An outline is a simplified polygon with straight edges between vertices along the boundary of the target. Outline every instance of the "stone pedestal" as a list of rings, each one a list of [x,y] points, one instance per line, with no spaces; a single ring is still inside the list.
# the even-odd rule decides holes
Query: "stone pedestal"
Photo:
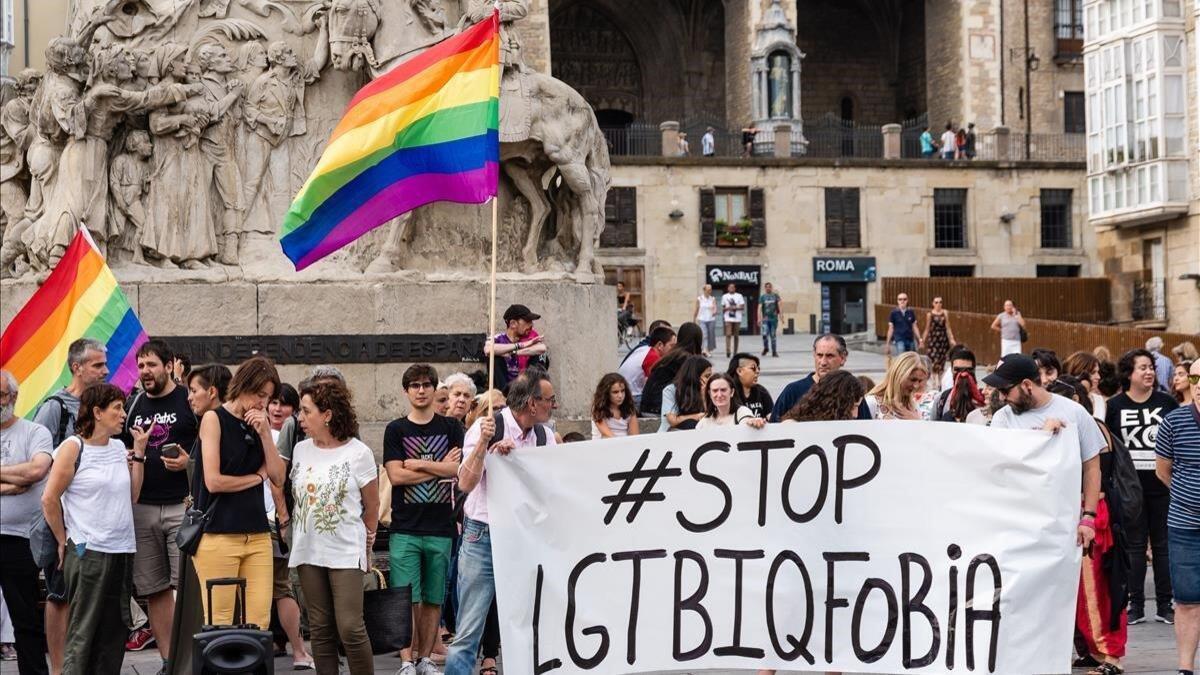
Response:
[[[791,157],[792,126],[789,124],[777,124],[774,129],[774,157],[788,158]]]
[[[488,286],[485,280],[412,282],[374,278],[355,281],[333,281],[302,283],[230,281],[225,283],[194,283],[128,282],[121,285],[149,335],[171,341],[171,336],[284,336],[429,334],[484,334],[487,321]],[[570,283],[559,280],[524,281],[513,278],[499,282],[497,300],[497,323],[507,305],[520,302],[543,317],[534,326],[549,347],[550,373],[559,403],[555,419],[586,418],[595,388],[602,375],[617,368],[614,303],[610,286]],[[353,391],[364,440],[379,453],[385,423],[407,412],[406,398],[400,383],[407,361],[382,363],[351,357],[335,364],[345,373]],[[0,322],[6,327],[37,287],[30,281],[0,284]],[[284,361],[278,363],[282,380],[296,385],[312,365]],[[432,363],[442,378],[454,371],[470,372],[487,368],[483,362]],[[486,332],[498,333],[499,325]]]
[[[902,156],[902,146],[901,142],[902,126],[899,124],[886,124],[882,127],[883,145],[883,159],[900,159]]]
[[[660,124],[660,128],[662,139],[662,156],[678,156],[678,145],[680,126],[679,122],[675,121],[665,121]]]
[[[995,154],[994,159],[1000,161],[1004,161],[1012,159],[1012,154],[1010,144],[1011,134],[1009,128],[1001,126],[992,129],[991,134]]]

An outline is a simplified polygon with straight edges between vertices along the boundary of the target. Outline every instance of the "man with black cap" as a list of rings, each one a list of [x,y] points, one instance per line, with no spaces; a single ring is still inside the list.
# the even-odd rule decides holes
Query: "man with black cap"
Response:
[[[990,426],[1000,428],[1042,430],[1056,433],[1071,426],[1077,432],[1082,466],[1083,510],[1077,529],[1077,542],[1086,549],[1095,537],[1095,520],[1101,485],[1100,452],[1106,445],[1105,438],[1090,414],[1076,402],[1049,392],[1041,386],[1038,366],[1031,357],[1019,353],[1006,355],[994,372],[983,379],[984,383],[1000,391],[1008,405],[995,413]]]
[[[542,338],[533,328],[533,322],[542,318],[523,305],[515,304],[508,307],[503,316],[507,330],[489,339],[485,344],[484,353],[495,360],[495,369],[494,384],[497,389],[504,390],[509,382],[515,378],[529,366],[531,360],[546,354],[548,349]]]

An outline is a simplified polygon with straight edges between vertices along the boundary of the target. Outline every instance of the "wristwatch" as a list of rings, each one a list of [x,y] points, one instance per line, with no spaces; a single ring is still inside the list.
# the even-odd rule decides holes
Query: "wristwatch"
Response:
[[[130,460],[136,462],[144,464],[146,460],[144,455],[139,455],[131,453]]]

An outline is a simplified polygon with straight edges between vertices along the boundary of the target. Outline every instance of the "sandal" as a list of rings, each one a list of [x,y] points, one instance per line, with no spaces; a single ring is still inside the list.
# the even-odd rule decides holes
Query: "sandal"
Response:
[[[1097,660],[1089,654],[1078,657],[1074,660],[1072,666],[1074,668],[1092,668],[1100,666],[1102,662]]]
[[[1112,663],[1105,662],[1087,672],[1087,675],[1123,675],[1124,672],[1122,668]]]

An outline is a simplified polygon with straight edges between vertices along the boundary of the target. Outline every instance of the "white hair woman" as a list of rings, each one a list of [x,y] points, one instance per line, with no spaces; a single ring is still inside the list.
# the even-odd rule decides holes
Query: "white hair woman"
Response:
[[[444,382],[449,392],[449,400],[448,415],[462,422],[471,410],[477,391],[476,386],[469,376],[457,372],[448,376]]]

